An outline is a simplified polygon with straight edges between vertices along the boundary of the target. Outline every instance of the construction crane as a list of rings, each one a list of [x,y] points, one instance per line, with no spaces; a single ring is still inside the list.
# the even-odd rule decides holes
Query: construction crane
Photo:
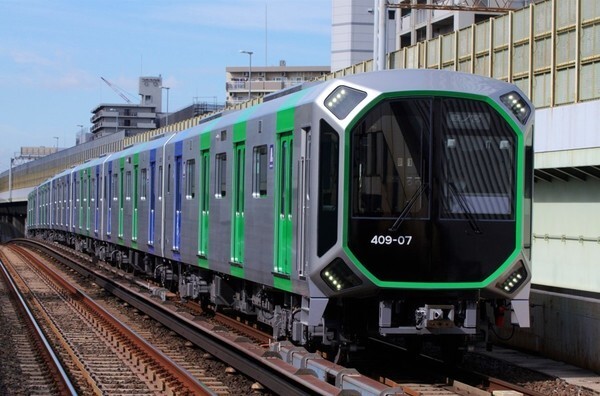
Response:
[[[505,13],[514,8],[513,5],[518,4],[523,5],[532,1],[512,0],[434,0],[429,3],[426,1],[401,0],[396,3],[388,1],[386,5],[389,8],[414,9],[427,9],[440,10],[461,11],[484,12],[492,12]]]
[[[132,102],[125,94],[126,92],[120,88],[112,84],[107,80],[103,77],[100,78],[111,88],[122,98],[129,104],[133,103]]]

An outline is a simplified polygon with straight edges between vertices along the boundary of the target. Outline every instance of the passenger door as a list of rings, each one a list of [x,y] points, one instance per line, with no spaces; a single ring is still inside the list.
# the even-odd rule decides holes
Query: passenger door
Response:
[[[290,275],[292,260],[292,242],[293,238],[292,217],[292,181],[293,137],[292,132],[287,132],[279,135],[277,141],[276,207],[276,228],[275,261],[274,270],[278,274]]]
[[[235,144],[234,150],[234,168],[233,191],[232,202],[233,200],[232,225],[232,250],[231,254],[232,262],[239,263],[243,263],[244,257],[244,203],[245,196],[244,192],[245,170],[245,144],[243,142]]]

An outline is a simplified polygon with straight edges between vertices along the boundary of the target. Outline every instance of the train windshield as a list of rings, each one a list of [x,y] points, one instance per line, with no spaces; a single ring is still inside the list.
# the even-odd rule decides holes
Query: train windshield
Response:
[[[382,103],[370,111],[367,115],[352,131],[353,161],[352,167],[353,215],[360,217],[390,217],[397,216],[404,211],[410,217],[428,217],[428,194],[423,193],[423,186],[429,183],[429,161],[432,102],[430,98],[418,99],[411,98]]]
[[[428,202],[435,201],[436,217],[447,218],[509,219],[513,217],[514,207],[515,137],[507,123],[488,104],[476,100],[452,98],[408,98],[382,102],[374,107],[351,131],[352,144],[352,217],[397,218],[400,222],[407,218],[429,218],[432,207]]]
[[[514,193],[515,138],[506,122],[486,104],[478,101],[459,99],[445,99],[442,103],[443,118],[441,123],[442,139],[442,155],[441,171],[443,183],[441,194],[442,212],[440,217],[451,218],[475,215],[480,218],[511,219],[514,211],[513,199]]]

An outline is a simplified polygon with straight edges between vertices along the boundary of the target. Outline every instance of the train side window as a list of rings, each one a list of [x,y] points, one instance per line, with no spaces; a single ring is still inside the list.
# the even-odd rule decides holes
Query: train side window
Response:
[[[88,191],[88,181],[87,177],[84,176],[83,191],[86,192]],[[82,198],[83,202],[87,202],[87,196],[86,194],[82,194]]]
[[[215,167],[216,171],[215,186],[215,198],[220,199],[226,197],[226,182],[227,162],[227,158],[226,153],[217,153],[215,159]]]
[[[163,167],[161,164],[159,167],[158,176],[159,180],[158,181],[158,200],[162,200],[163,190]]]
[[[141,171],[141,183],[140,200],[145,201],[147,196],[148,181],[147,172],[147,168],[143,168]]]
[[[185,178],[186,176],[185,187],[185,196],[187,200],[192,200],[195,196],[195,159],[191,159],[186,161]]]
[[[127,171],[126,173],[125,190],[125,199],[128,201],[132,200],[131,199],[132,185],[132,175],[131,171]]]
[[[320,128],[319,161],[318,208],[318,225],[317,248],[317,254],[320,258],[337,242],[338,226],[338,196],[339,174],[339,137],[335,130],[325,121],[321,119]]]
[[[113,197],[112,196],[113,201],[118,201],[118,176],[119,178],[118,172],[115,172],[113,175],[112,185]]]
[[[267,158],[267,145],[263,145],[254,147],[253,152],[253,186],[252,195],[254,198],[258,198],[263,197],[267,195],[267,171],[268,167]]]
[[[167,167],[167,194],[170,194],[171,188],[171,164],[169,163]]]

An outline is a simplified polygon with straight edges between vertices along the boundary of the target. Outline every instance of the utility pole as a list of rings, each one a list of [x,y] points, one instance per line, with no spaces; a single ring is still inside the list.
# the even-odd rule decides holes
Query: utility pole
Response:
[[[374,45],[373,50],[374,70],[384,70],[386,67],[386,17],[387,13],[386,0],[374,0]]]

